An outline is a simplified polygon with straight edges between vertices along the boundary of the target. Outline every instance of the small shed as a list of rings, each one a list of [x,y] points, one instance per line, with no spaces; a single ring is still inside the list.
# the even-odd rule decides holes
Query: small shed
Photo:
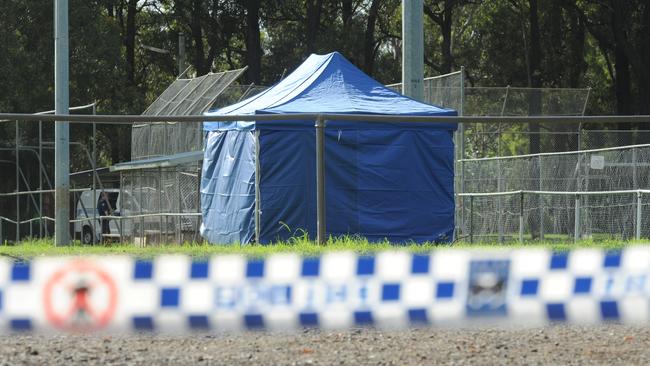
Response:
[[[454,149],[452,137],[456,123],[421,123],[403,122],[377,123],[353,121],[328,121],[325,132],[327,235],[359,235],[374,241],[387,239],[393,242],[451,241],[454,229]],[[206,137],[201,183],[202,237],[213,243],[270,243],[306,233],[312,238],[316,235],[315,121],[287,121],[225,122],[204,122]],[[241,115],[315,113],[439,116],[456,116],[457,112],[416,101],[387,88],[364,73],[335,51],[325,55],[312,55],[291,74],[274,86],[261,93],[233,105],[205,113],[209,115]]]

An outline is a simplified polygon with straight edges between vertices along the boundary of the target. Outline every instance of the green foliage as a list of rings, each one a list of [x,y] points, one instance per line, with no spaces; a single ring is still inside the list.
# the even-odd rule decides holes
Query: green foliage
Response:
[[[186,59],[197,71],[221,70],[246,66],[249,51],[246,42],[246,2],[231,0],[174,0],[136,1],[133,10],[127,6],[134,1],[95,0],[91,1],[71,0],[70,5],[70,51],[71,105],[82,104],[98,100],[100,113],[140,113],[177,75],[178,33],[186,34]],[[258,0],[261,37],[261,81],[269,86],[294,68],[311,52],[324,53],[337,50],[385,84],[400,80],[401,39],[401,2],[397,0]],[[442,73],[448,60],[453,71],[464,65],[468,73],[470,85],[493,86],[528,86],[530,81],[527,55],[530,45],[528,24],[529,2],[524,0],[498,0],[486,2],[438,0],[426,0],[425,5],[425,75]],[[595,113],[612,113],[614,109],[612,65],[616,62],[613,52],[617,39],[609,26],[615,7],[589,0],[550,0],[541,2],[538,9],[541,29],[542,61],[542,83],[549,87],[593,87],[593,103],[588,110]],[[1,3],[0,68],[0,111],[31,112],[53,108],[53,39],[52,0],[15,0]],[[627,38],[621,41],[629,52],[631,67],[643,61],[642,30],[648,20],[642,17],[645,7],[630,4],[621,8],[629,18]],[[379,14],[370,28],[371,6],[376,3]],[[127,56],[131,50],[133,54],[133,80],[129,79],[130,61]],[[364,55],[366,48],[372,49],[371,69]],[[152,52],[142,45],[168,50],[164,54]],[[632,91],[641,92],[645,87],[633,81]],[[447,18],[450,24],[450,33],[446,34],[442,26]],[[134,17],[134,30],[128,27],[128,17]],[[443,52],[448,42],[449,56]],[[132,46],[128,41],[131,37],[135,40]]]

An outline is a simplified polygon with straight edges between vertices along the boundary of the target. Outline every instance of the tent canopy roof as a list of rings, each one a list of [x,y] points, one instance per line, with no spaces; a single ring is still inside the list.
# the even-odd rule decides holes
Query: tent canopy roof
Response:
[[[235,115],[313,113],[367,114],[434,116],[432,115],[457,115],[456,111],[442,108],[420,102],[393,91],[365,74],[337,52],[324,55],[313,54],[291,74],[272,87],[261,93],[235,104],[213,111],[207,112],[206,115]],[[228,129],[232,129],[232,124],[219,122],[204,122],[204,129],[209,131],[221,129],[229,125]],[[455,129],[455,124],[437,124],[436,129]]]

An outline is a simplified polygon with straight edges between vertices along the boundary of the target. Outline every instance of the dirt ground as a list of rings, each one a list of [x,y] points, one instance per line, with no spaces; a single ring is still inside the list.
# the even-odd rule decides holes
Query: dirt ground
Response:
[[[136,365],[173,365],[194,364],[217,365],[387,365],[462,364],[571,365],[650,364],[650,327],[641,328],[617,325],[595,327],[563,326],[523,329],[429,329],[395,330],[356,329],[341,331],[306,330],[296,333],[251,332],[235,334],[201,334],[181,336],[142,335],[106,336],[0,336],[0,365],[36,364],[63,365],[87,364]]]

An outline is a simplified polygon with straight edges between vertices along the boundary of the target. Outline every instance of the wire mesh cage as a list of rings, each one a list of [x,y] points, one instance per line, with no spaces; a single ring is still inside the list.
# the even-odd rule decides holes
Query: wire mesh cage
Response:
[[[458,215],[462,234],[475,238],[507,240],[519,236],[519,225],[513,225],[510,219],[514,216],[523,216],[525,234],[531,238],[610,238],[628,239],[650,234],[650,230],[643,224],[650,213],[647,206],[648,193],[641,191],[650,189],[650,144],[561,153],[549,153],[509,157],[462,160],[464,184],[467,194],[461,195]]]
[[[122,187],[127,206],[131,213],[141,217],[134,219],[121,220],[127,229],[121,234],[143,244],[145,240],[178,241],[199,240],[198,232],[200,224],[199,184],[200,162],[181,163],[171,168],[150,168],[124,172],[122,180]],[[211,108],[224,106],[260,89],[259,87],[232,84],[241,76],[245,69],[239,69],[218,73],[213,73],[191,79],[177,79],[145,110],[144,115],[199,115]],[[132,129],[132,159],[139,160],[173,155],[188,152],[203,150],[202,122],[186,122],[168,121],[164,122],[133,124]]]
[[[186,171],[186,165],[174,168],[141,170],[123,175],[120,198],[121,214],[127,218],[120,220],[120,234],[124,239],[139,243],[164,242],[178,242],[197,241],[199,237],[200,217],[198,213],[200,204],[197,190],[199,174],[196,170],[192,173]]]

